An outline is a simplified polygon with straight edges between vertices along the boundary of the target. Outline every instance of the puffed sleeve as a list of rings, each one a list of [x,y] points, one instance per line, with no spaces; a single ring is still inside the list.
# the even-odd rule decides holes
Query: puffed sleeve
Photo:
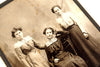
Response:
[[[78,25],[82,32],[85,38],[88,38],[88,33],[85,28],[82,28],[84,27],[80,24],[78,24],[78,18],[74,17],[76,16],[74,15],[73,14],[69,12],[70,17],[71,21],[72,19],[74,23]]]
[[[22,52],[20,48],[15,48],[15,51],[18,57],[18,58],[22,64],[26,66],[26,67],[30,67],[28,63],[25,58],[27,57],[22,53]]]
[[[77,17],[72,13],[70,12],[65,12],[67,13],[63,13],[65,14],[65,19],[67,15],[70,19],[70,21],[71,19],[73,23],[79,26],[79,27],[83,34],[85,38],[86,38],[90,37],[88,35],[88,33],[82,25],[82,24],[77,23],[79,22],[79,21]],[[66,21],[68,20],[67,18]]]

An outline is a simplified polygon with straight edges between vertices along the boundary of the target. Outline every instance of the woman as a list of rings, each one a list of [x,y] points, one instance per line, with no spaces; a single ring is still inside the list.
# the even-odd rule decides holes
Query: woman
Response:
[[[39,52],[37,51],[40,51],[33,46],[36,44],[30,36],[23,37],[22,29],[20,28],[13,28],[12,33],[12,37],[17,39],[18,41],[19,42],[15,43],[15,49],[16,53],[23,64],[27,67],[49,67],[48,64],[45,59],[41,56]]]
[[[62,28],[70,32],[70,35],[69,33],[72,42],[73,42],[74,45],[76,49],[78,54],[83,58],[86,60],[87,64],[91,67],[91,66],[96,67],[98,67],[100,62],[99,57],[100,57],[100,53],[98,49],[99,48],[94,45],[100,45],[96,43],[98,42],[95,42],[88,39],[89,37],[87,36],[89,36],[85,30],[81,29],[80,28],[75,21],[74,22],[75,16],[74,18],[72,14],[68,12],[66,13],[62,12],[61,7],[57,5],[55,6],[53,6],[51,10],[53,13],[57,15],[57,19],[56,19],[58,23],[59,23]]]
[[[63,46],[59,38],[56,38],[55,32],[53,28],[49,27],[47,29],[46,27],[43,33],[44,34],[45,34],[48,40],[47,44],[46,42],[45,50],[47,54],[48,59],[50,63],[53,63],[54,67],[87,67],[87,65],[83,59],[78,56],[74,55],[68,51],[66,52],[64,51]],[[68,32],[65,33],[68,34]]]

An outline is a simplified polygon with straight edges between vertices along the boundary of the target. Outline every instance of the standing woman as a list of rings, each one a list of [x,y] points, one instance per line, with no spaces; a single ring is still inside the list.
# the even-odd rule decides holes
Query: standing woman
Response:
[[[54,6],[53,6],[51,10],[52,12],[53,13],[57,15],[57,19],[56,20],[58,24],[60,24],[61,27],[66,30],[70,32],[70,35],[69,33],[72,42],[74,45],[76,49],[78,54],[85,59],[85,60],[90,67],[93,66],[94,67],[98,67],[100,62],[100,58],[99,60],[100,57],[100,54],[98,50],[98,47],[94,46],[96,45],[100,45],[96,43],[98,42],[96,42],[90,41],[88,38],[88,34],[87,33],[84,29],[80,29],[80,28],[74,20],[76,18],[74,17],[73,16],[70,12],[65,12],[67,13],[62,12],[61,7],[57,5],[56,5]]]
[[[14,48],[15,46],[15,51],[19,58],[22,63],[27,67],[49,67],[47,62],[46,61],[40,54],[38,49],[33,46],[36,44],[33,40],[32,37],[28,36],[24,37],[23,36],[22,28],[13,28],[12,33],[12,37],[17,39],[18,40],[16,44],[15,42]]]
[[[45,34],[48,40],[47,44],[46,42],[45,50],[47,54],[48,59],[50,63],[53,63],[54,67],[87,67],[87,65],[84,60],[80,57],[76,55],[74,55],[70,52],[69,51],[65,52],[63,48],[63,46],[59,38],[56,37],[54,29],[50,27],[46,28],[45,27],[43,34]],[[68,32],[65,33],[68,34]]]

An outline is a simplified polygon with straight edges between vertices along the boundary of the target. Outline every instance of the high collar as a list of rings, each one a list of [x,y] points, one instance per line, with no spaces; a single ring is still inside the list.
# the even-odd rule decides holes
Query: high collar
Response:
[[[53,37],[55,38],[53,38],[46,43],[46,45],[47,47],[51,45],[53,43],[57,41],[57,38]]]

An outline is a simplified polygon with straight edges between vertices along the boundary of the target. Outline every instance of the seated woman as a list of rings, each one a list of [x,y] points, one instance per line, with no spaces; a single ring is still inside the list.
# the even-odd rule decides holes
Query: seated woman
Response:
[[[100,65],[100,59],[99,61],[100,56],[100,52],[99,43],[95,40],[93,40],[95,39],[91,37],[93,36],[88,35],[90,34],[86,32],[84,28],[77,24],[77,18],[70,12],[63,12],[61,7],[58,5],[54,5],[56,6],[53,6],[51,10],[53,14],[54,13],[57,17],[56,20],[57,22],[65,31],[69,31],[71,33],[69,35],[71,40],[74,45],[75,49],[76,48],[78,55],[80,55],[83,59],[84,57],[84,59],[88,65],[90,67],[99,67]]]
[[[48,40],[48,41],[45,46],[45,51],[46,51],[49,62],[51,65],[51,67],[87,67],[87,65],[84,60],[80,57],[76,55],[74,55],[71,53],[67,51],[66,53],[63,49],[63,46],[59,38],[56,38],[55,32],[53,28],[49,27],[47,29],[46,27],[43,33],[44,34],[45,34]]]
[[[38,49],[33,46],[36,44],[33,40],[32,37],[29,36],[23,37],[22,29],[20,28],[13,28],[12,33],[12,37],[17,39],[18,41],[19,42],[15,43],[14,48],[15,46],[15,51],[18,56],[20,60],[25,66],[26,67],[49,67],[48,63],[46,61],[40,54],[38,51]]]

